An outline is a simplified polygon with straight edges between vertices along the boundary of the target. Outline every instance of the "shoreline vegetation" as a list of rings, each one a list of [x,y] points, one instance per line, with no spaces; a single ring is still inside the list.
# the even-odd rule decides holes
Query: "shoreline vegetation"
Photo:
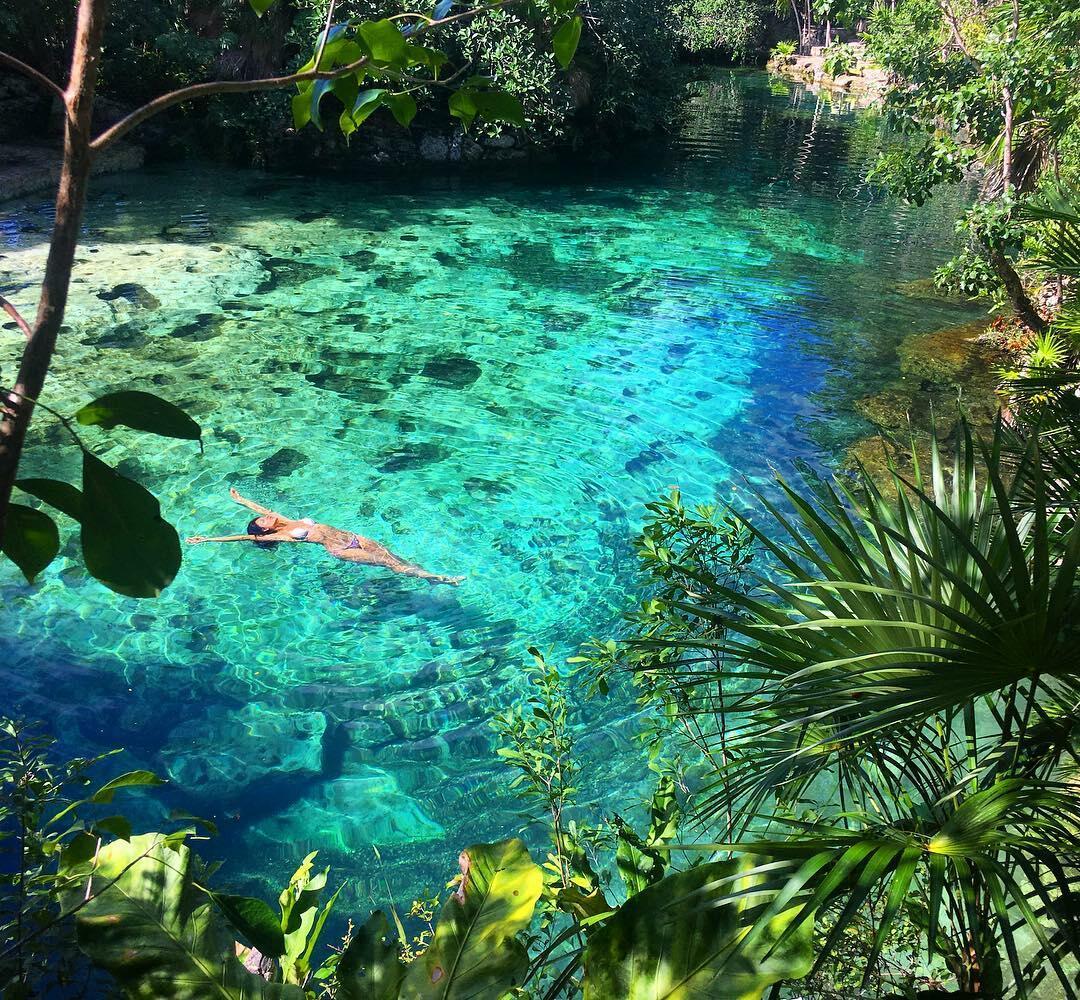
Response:
[[[149,7],[125,0],[45,1],[0,14],[15,50],[0,52],[0,66],[25,80],[6,93],[5,139],[23,144],[5,184],[35,172],[58,189],[50,246],[33,251],[43,275],[36,315],[25,304],[35,280],[3,291],[4,332],[19,342],[0,391],[0,551],[32,584],[62,552],[119,601],[158,599],[181,571],[180,539],[136,463],[116,462],[115,440],[146,433],[170,445],[169,461],[203,450],[202,409],[119,383],[74,411],[46,391],[65,382],[65,310],[85,232],[88,183],[96,171],[160,159],[202,154],[273,169],[303,148],[305,169],[337,170],[351,149],[376,170],[601,151],[671,124],[687,55],[749,61],[771,47],[771,71],[846,100],[877,103],[894,130],[866,179],[915,207],[965,183],[973,201],[956,224],[956,254],[933,274],[900,286],[913,304],[952,295],[986,303],[987,318],[909,334],[897,346],[895,377],[853,406],[874,432],[852,445],[835,476],[802,465],[735,499],[654,496],[633,542],[633,597],[619,626],[589,639],[564,664],[530,646],[523,695],[487,719],[507,790],[522,805],[522,838],[466,842],[443,889],[397,905],[377,846],[347,862],[382,904],[370,912],[312,849],[273,896],[241,894],[205,855],[221,821],[168,809],[168,783],[151,770],[79,753],[82,719],[56,734],[0,716],[0,993],[24,998],[106,996],[291,1000],[615,1000],[620,997],[814,1000],[1077,999],[1080,787],[1080,300],[1080,2],[1071,0],[684,0],[647,10],[615,0],[545,0],[519,9],[496,0],[396,12],[362,0],[173,0]],[[648,799],[583,808],[581,742],[609,697],[632,699]],[[223,709],[245,741],[229,767],[283,770],[311,776],[349,752],[311,705],[266,745],[240,705]],[[212,284],[215,256],[242,252],[255,288],[271,291],[294,261],[209,242],[210,222],[198,212],[180,221],[209,234],[197,250]],[[485,371],[472,357],[430,357],[417,374],[451,393],[469,388]],[[94,308],[155,311],[162,303],[142,282],[101,280]],[[376,405],[390,392],[324,369],[304,380]],[[429,449],[385,456],[382,472],[442,461],[449,453]],[[284,477],[309,461],[286,442],[260,469]],[[135,324],[87,347],[123,353],[148,339]],[[383,775],[385,829],[413,800]],[[58,478],[26,477],[23,452],[45,448]],[[513,243],[570,282],[585,268],[560,268],[554,249]],[[669,344],[658,368],[674,378],[695,344]],[[370,287],[407,295],[419,278],[381,273]],[[41,149],[60,130],[65,140],[58,173]],[[166,261],[173,255],[150,243],[125,254]],[[197,346],[218,333],[197,319],[188,332]],[[625,471],[660,460],[660,438]],[[195,260],[168,280],[197,286]],[[302,226],[329,218],[329,208],[292,218]],[[359,250],[356,267],[377,269],[378,255]],[[748,267],[775,263],[746,244]],[[451,268],[455,258],[440,247],[429,264]],[[190,361],[201,348],[171,345]]]

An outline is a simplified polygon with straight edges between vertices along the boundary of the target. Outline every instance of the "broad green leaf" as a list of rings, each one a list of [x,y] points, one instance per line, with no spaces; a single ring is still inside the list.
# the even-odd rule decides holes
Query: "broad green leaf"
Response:
[[[163,436],[197,441],[201,440],[201,427],[180,408],[156,395],[139,391],[123,391],[103,396],[81,408],[75,415],[77,422],[83,425],[98,425],[108,430],[121,425]]]
[[[18,479],[15,484],[19,489],[35,497],[77,521],[81,520],[83,499],[81,491],[71,484],[58,480],[43,478]]]
[[[478,110],[475,98],[478,92],[470,88],[463,88],[451,93],[448,103],[450,115],[461,120],[466,129],[471,125],[477,116]]]
[[[35,577],[49,565],[59,552],[60,543],[57,526],[49,516],[40,510],[12,502],[8,507],[6,524],[0,551],[19,567],[28,583],[33,583]]]
[[[687,1000],[707,997],[711,1000],[758,1000],[777,980],[802,978],[812,967],[812,920],[807,920],[780,945],[775,945],[801,908],[786,909],[770,921],[751,946],[736,948],[753,922],[753,912],[746,912],[748,896],[737,895],[751,887],[746,877],[739,877],[750,865],[746,860],[713,862],[668,877],[632,897],[590,937],[584,956],[584,1000]]]
[[[264,14],[273,6],[276,0],[249,0],[250,5],[257,15],[261,17]]]
[[[357,126],[350,113],[347,110],[342,112],[339,118],[339,126],[341,131],[347,142],[353,133],[357,130]]]
[[[277,958],[285,953],[285,942],[279,918],[265,901],[255,898],[211,892],[210,896],[230,925],[265,957]]]
[[[430,69],[437,75],[438,71],[448,60],[446,53],[438,49],[411,43],[406,46],[409,65],[423,65]]]
[[[347,113],[354,105],[358,96],[359,86],[356,75],[352,74],[332,81],[331,90],[343,106]]]
[[[617,834],[616,851],[616,864],[629,896],[635,895],[662,878],[665,870],[665,861],[659,853],[647,847],[632,829],[620,817],[615,816],[612,821]]]
[[[326,71],[336,67],[349,65],[360,61],[367,53],[358,42],[342,35],[348,25],[340,24],[331,28],[330,39],[322,50],[319,66],[319,71]],[[315,69],[315,59],[318,54],[322,32],[320,32],[314,51],[310,59],[296,71],[300,74],[307,73]]]
[[[313,84],[309,95],[310,101],[310,110],[309,114],[311,122],[321,131],[323,129],[320,106],[323,98],[331,89],[332,85],[332,81],[326,80],[316,80]]]
[[[527,952],[515,936],[529,925],[542,888],[543,876],[521,840],[513,839],[489,845],[475,845],[463,851],[460,860],[463,876],[457,891],[443,904],[433,941],[427,951],[410,965],[400,994],[401,1000],[461,1000],[500,997],[515,984],[519,984],[528,964]]]
[[[246,970],[236,957],[233,938],[209,901],[193,885],[192,857],[186,845],[158,834],[147,834],[107,844],[83,868],[78,886],[65,901],[66,910],[83,903],[87,876],[92,876],[92,898],[75,916],[79,945],[94,963],[111,973],[127,996],[147,1000],[304,1000],[305,992],[294,986],[272,984]]]
[[[521,127],[526,125],[523,108],[518,98],[508,93],[499,91],[481,91],[474,94],[473,101],[480,116],[491,122],[503,122]]]
[[[93,829],[96,831],[103,831],[123,840],[130,840],[132,830],[130,822],[124,816],[117,815],[93,821]]]
[[[117,777],[107,782],[92,795],[89,801],[98,804],[103,804],[111,802],[116,791],[123,788],[157,786],[165,784],[165,780],[149,770],[133,770]]]
[[[376,88],[363,91],[357,95],[352,112],[353,121],[358,127],[382,104],[384,97],[387,93],[385,89]]]
[[[359,28],[360,36],[370,52],[373,62],[401,67],[408,63],[408,50],[406,40],[394,22],[385,20],[363,22]]]
[[[83,484],[84,506],[81,533],[84,560],[90,574],[116,592],[133,597],[156,597],[174,578],[181,564],[180,542],[175,529],[161,518],[158,500],[141,485],[123,476],[88,452],[83,455]]]
[[[399,124],[407,128],[411,123],[417,112],[416,102],[410,94],[404,93],[402,94],[387,94],[383,100]]]
[[[294,127],[298,130],[303,129],[311,120],[312,98],[313,85],[309,84],[299,86],[298,93],[291,98],[291,105]]]
[[[376,910],[364,925],[355,930],[352,940],[342,955],[337,967],[338,997],[342,1000],[396,1000],[407,968],[398,959],[398,943],[391,935],[389,924],[384,913]]]
[[[563,69],[567,69],[572,61],[577,50],[582,31],[583,22],[581,16],[577,15],[564,22],[555,32],[552,39],[553,48],[557,60]]]

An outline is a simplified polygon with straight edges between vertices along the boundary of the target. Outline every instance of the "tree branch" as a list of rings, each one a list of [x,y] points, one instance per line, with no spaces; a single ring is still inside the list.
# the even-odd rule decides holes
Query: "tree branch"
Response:
[[[0,64],[29,78],[62,102],[65,100],[65,94],[63,89],[42,73],[11,55],[0,50]]]
[[[370,64],[370,57],[364,57],[355,62],[329,70],[320,71],[316,68],[306,72],[251,80],[213,81],[192,85],[160,96],[139,108],[95,138],[89,147],[94,155],[98,153],[149,118],[173,106],[201,97],[230,93],[242,93],[283,89],[292,85],[317,80],[335,80],[352,74]],[[415,38],[433,29],[475,16],[483,11],[503,6],[514,0],[498,0],[492,3],[477,6],[439,20],[430,20],[418,26],[411,36]]]
[[[31,337],[32,331],[28,322],[23,318],[14,305],[9,302],[6,298],[0,295],[0,308],[12,318],[27,339]]]

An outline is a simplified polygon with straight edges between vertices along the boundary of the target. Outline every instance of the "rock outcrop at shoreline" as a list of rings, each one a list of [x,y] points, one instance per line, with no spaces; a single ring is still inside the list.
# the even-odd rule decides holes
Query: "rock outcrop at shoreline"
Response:
[[[773,55],[766,66],[769,71],[809,86],[850,94],[860,103],[871,104],[879,102],[883,96],[888,83],[888,73],[868,60],[862,43],[848,43],[844,45],[850,56],[850,64],[843,73],[832,75],[826,71],[827,48],[819,46],[812,47],[808,55]]]

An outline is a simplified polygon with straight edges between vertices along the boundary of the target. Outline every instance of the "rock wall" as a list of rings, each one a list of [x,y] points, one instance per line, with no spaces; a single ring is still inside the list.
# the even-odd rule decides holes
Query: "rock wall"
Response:
[[[889,80],[889,72],[876,66],[867,59],[863,45],[857,42],[845,45],[852,53],[854,63],[847,72],[833,76],[825,71],[826,49],[821,46],[813,46],[808,55],[773,55],[767,65],[769,71],[801,83],[827,90],[850,93],[862,103],[877,103],[882,99]]]

